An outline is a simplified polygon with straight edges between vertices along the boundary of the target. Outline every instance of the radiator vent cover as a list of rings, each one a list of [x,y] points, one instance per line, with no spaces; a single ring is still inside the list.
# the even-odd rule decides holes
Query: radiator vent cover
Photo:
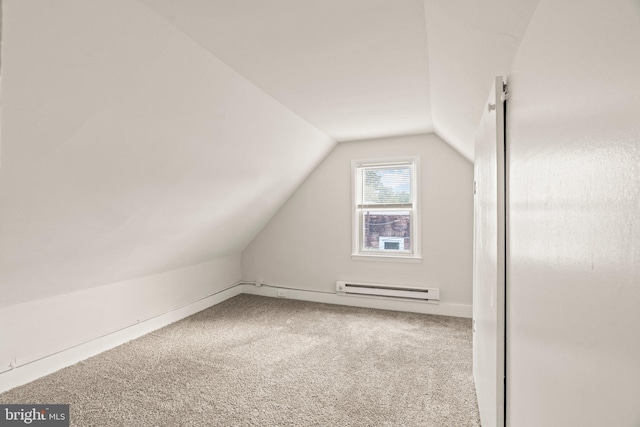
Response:
[[[339,295],[351,295],[374,296],[417,301],[426,301],[435,303],[439,302],[439,288],[425,288],[409,287],[381,284],[362,283],[358,282],[336,281],[336,290]]]

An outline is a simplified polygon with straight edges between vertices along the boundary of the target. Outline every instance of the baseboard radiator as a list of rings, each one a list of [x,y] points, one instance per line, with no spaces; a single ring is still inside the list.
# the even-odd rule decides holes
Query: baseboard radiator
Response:
[[[373,296],[397,299],[419,301],[434,303],[439,303],[439,288],[421,288],[390,285],[337,281],[336,284],[336,290],[338,295],[350,295]]]

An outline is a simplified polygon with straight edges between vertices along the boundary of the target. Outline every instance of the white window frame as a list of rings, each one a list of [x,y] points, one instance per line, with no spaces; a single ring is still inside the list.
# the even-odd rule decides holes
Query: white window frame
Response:
[[[422,262],[420,222],[421,218],[420,199],[421,190],[420,185],[420,156],[415,156],[359,160],[352,160],[351,165],[352,189],[352,252],[351,256],[354,260],[377,261],[416,262]],[[379,250],[363,249],[362,232],[363,228],[361,212],[363,210],[358,203],[360,196],[360,169],[367,167],[388,167],[398,165],[412,165],[412,196],[410,213],[410,250]]]

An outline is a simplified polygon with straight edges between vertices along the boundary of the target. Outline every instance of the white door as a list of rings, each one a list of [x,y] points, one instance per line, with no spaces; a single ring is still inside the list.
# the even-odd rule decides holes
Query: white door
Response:
[[[482,425],[484,427],[504,426],[505,324],[505,140],[504,126],[503,77],[497,77],[484,110],[475,141],[474,186],[474,280],[473,319],[474,325],[473,348],[473,370]]]

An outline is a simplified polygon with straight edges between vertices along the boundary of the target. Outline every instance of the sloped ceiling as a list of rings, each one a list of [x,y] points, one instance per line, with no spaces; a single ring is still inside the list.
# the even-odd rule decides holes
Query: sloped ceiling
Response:
[[[436,0],[276,0],[265,1],[247,0],[223,1],[197,0],[140,0],[220,59],[316,127],[338,141],[342,141],[435,131],[465,157],[473,159],[473,140],[478,122],[494,77],[507,74],[515,52],[539,0],[489,0],[480,2],[471,0],[442,1]]]
[[[539,0],[485,0],[481,1],[465,0],[444,1],[440,0],[424,0],[425,18],[428,36],[430,65],[430,90],[434,131],[468,159],[473,160],[475,133],[493,81],[496,76],[508,76],[515,53],[537,6]]]
[[[239,253],[336,142],[435,131],[464,156],[473,158],[473,135],[494,75],[505,73],[538,0],[441,1],[433,0],[97,0],[3,0],[2,101],[0,192],[0,307],[16,303],[183,267],[228,254]]]
[[[76,0],[4,1],[2,81],[2,166],[0,170],[0,307],[197,264],[227,254],[239,253],[322,158],[333,148],[335,142],[269,96],[140,3],[127,0],[92,1]]]
[[[339,141],[432,131],[430,106],[426,36],[422,0],[272,0],[268,1],[246,0],[222,1],[198,0],[141,0],[148,6],[234,69],[326,134]]]

